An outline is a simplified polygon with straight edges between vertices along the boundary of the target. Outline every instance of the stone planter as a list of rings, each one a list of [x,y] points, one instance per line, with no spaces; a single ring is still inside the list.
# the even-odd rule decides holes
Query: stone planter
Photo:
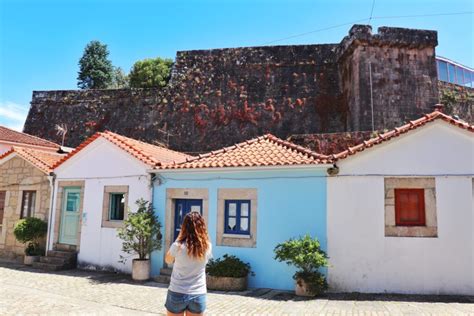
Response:
[[[133,259],[132,264],[132,279],[136,281],[145,281],[149,279],[150,277],[150,260],[148,259],[143,260],[137,259]]]
[[[40,257],[41,256],[33,256],[25,255],[24,258],[24,264],[27,265],[31,266],[33,263],[34,262],[38,262]]]
[[[313,294],[308,291],[308,287],[307,283],[303,280],[301,279],[297,279],[295,285],[295,292],[296,296],[311,297],[315,297],[316,295],[317,294]]]
[[[211,290],[228,291],[243,291],[247,289],[247,277],[236,278],[232,277],[219,277],[207,275],[207,288]]]

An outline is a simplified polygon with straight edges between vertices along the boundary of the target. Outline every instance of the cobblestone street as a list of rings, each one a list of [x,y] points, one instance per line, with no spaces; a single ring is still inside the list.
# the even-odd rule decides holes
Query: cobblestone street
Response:
[[[166,294],[166,286],[153,282],[142,284],[133,283],[126,275],[75,270],[52,273],[46,273],[14,263],[0,262],[0,315],[66,315],[143,315],[164,314],[165,310],[163,306]],[[347,294],[332,294],[326,297],[311,300],[296,298],[290,293],[261,289],[238,293],[209,293],[207,315],[474,315],[474,298],[470,297],[397,296],[387,295],[382,296]]]

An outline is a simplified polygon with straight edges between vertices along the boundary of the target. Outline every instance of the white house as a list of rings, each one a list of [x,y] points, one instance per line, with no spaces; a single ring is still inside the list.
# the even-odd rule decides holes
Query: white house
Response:
[[[329,283],[333,291],[377,292],[431,294],[474,294],[474,190],[473,186],[474,164],[474,127],[436,111],[405,125],[333,156],[339,169],[338,175],[328,178],[328,201],[327,228],[328,250],[331,266],[328,271]]]
[[[78,251],[78,265],[84,267],[94,267],[131,272],[131,258],[124,264],[119,262],[121,255],[128,256],[121,251],[122,242],[117,236],[117,228],[121,226],[128,213],[136,210],[136,201],[141,198],[151,202],[151,175],[146,171],[162,164],[184,160],[189,156],[158,146],[145,143],[107,131],[97,133],[88,139],[54,166],[55,183],[53,211],[48,234],[48,249]]]

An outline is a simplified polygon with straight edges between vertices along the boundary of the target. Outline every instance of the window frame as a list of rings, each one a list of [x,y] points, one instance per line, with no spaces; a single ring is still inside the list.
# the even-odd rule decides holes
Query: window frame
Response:
[[[22,192],[21,205],[20,219],[22,219],[30,217],[34,217],[35,211],[36,211],[36,207],[37,191],[35,190],[23,190]],[[24,213],[25,202],[25,198],[26,194],[30,194],[33,196],[34,194],[34,198],[33,200],[30,195],[28,202],[28,207],[26,217]]]
[[[250,236],[251,232],[251,200],[245,199],[247,200],[233,199],[224,199],[224,234],[234,234],[239,235]],[[236,223],[237,231],[228,231],[228,221],[230,217],[236,218]],[[229,204],[234,203],[237,205],[236,214],[235,216],[229,216]],[[248,226],[246,231],[242,231],[240,226],[242,217],[248,219]],[[248,204],[248,216],[241,216],[241,205],[246,203]]]
[[[445,82],[449,82],[448,66],[446,61],[438,60],[437,61],[438,79]]]
[[[115,222],[121,222],[125,219],[126,197],[127,193],[123,192],[110,192],[109,195],[108,217],[108,221]],[[124,200],[123,204],[122,219],[112,219],[112,208],[114,201],[113,197],[115,196],[113,195],[122,195],[122,199]]]
[[[128,214],[130,210],[130,207],[128,203],[129,199],[129,185],[105,185],[104,188],[102,207],[102,219],[101,228],[118,228],[123,227],[124,220],[128,219]],[[123,220],[110,220],[111,200],[111,193],[123,194],[125,199],[124,203],[124,207]]]
[[[396,226],[400,227],[409,226],[422,226],[422,227],[426,226],[426,211],[424,194],[425,188],[394,188],[395,210],[395,222]],[[418,208],[418,216],[419,220],[417,221],[408,222],[402,221],[400,214],[401,210],[401,204],[399,200],[399,195],[402,194],[408,194],[406,193],[415,194],[418,196],[419,203]]]
[[[7,191],[3,190],[1,190],[0,193],[0,228],[2,227],[4,215],[5,208],[6,202],[6,197]],[[1,198],[2,196],[3,194],[3,198]]]

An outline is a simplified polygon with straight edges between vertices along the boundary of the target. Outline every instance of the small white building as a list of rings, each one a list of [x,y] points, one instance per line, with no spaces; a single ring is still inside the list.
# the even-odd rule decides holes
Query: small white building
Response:
[[[119,262],[122,256],[130,256],[122,252],[122,242],[117,236],[117,228],[121,226],[128,213],[136,211],[136,201],[141,198],[151,202],[151,175],[146,171],[163,164],[182,161],[190,156],[158,146],[145,143],[107,131],[97,133],[88,139],[54,166],[55,179],[52,217],[48,235],[48,249],[74,250],[78,252],[78,265],[84,267],[115,270],[131,272],[131,258],[124,264]]]
[[[436,111],[415,121],[354,147],[334,156],[340,174],[328,178],[328,203],[327,226],[328,252],[331,266],[328,270],[329,283],[333,291],[384,293],[451,294],[474,294],[474,136],[474,127]]]

